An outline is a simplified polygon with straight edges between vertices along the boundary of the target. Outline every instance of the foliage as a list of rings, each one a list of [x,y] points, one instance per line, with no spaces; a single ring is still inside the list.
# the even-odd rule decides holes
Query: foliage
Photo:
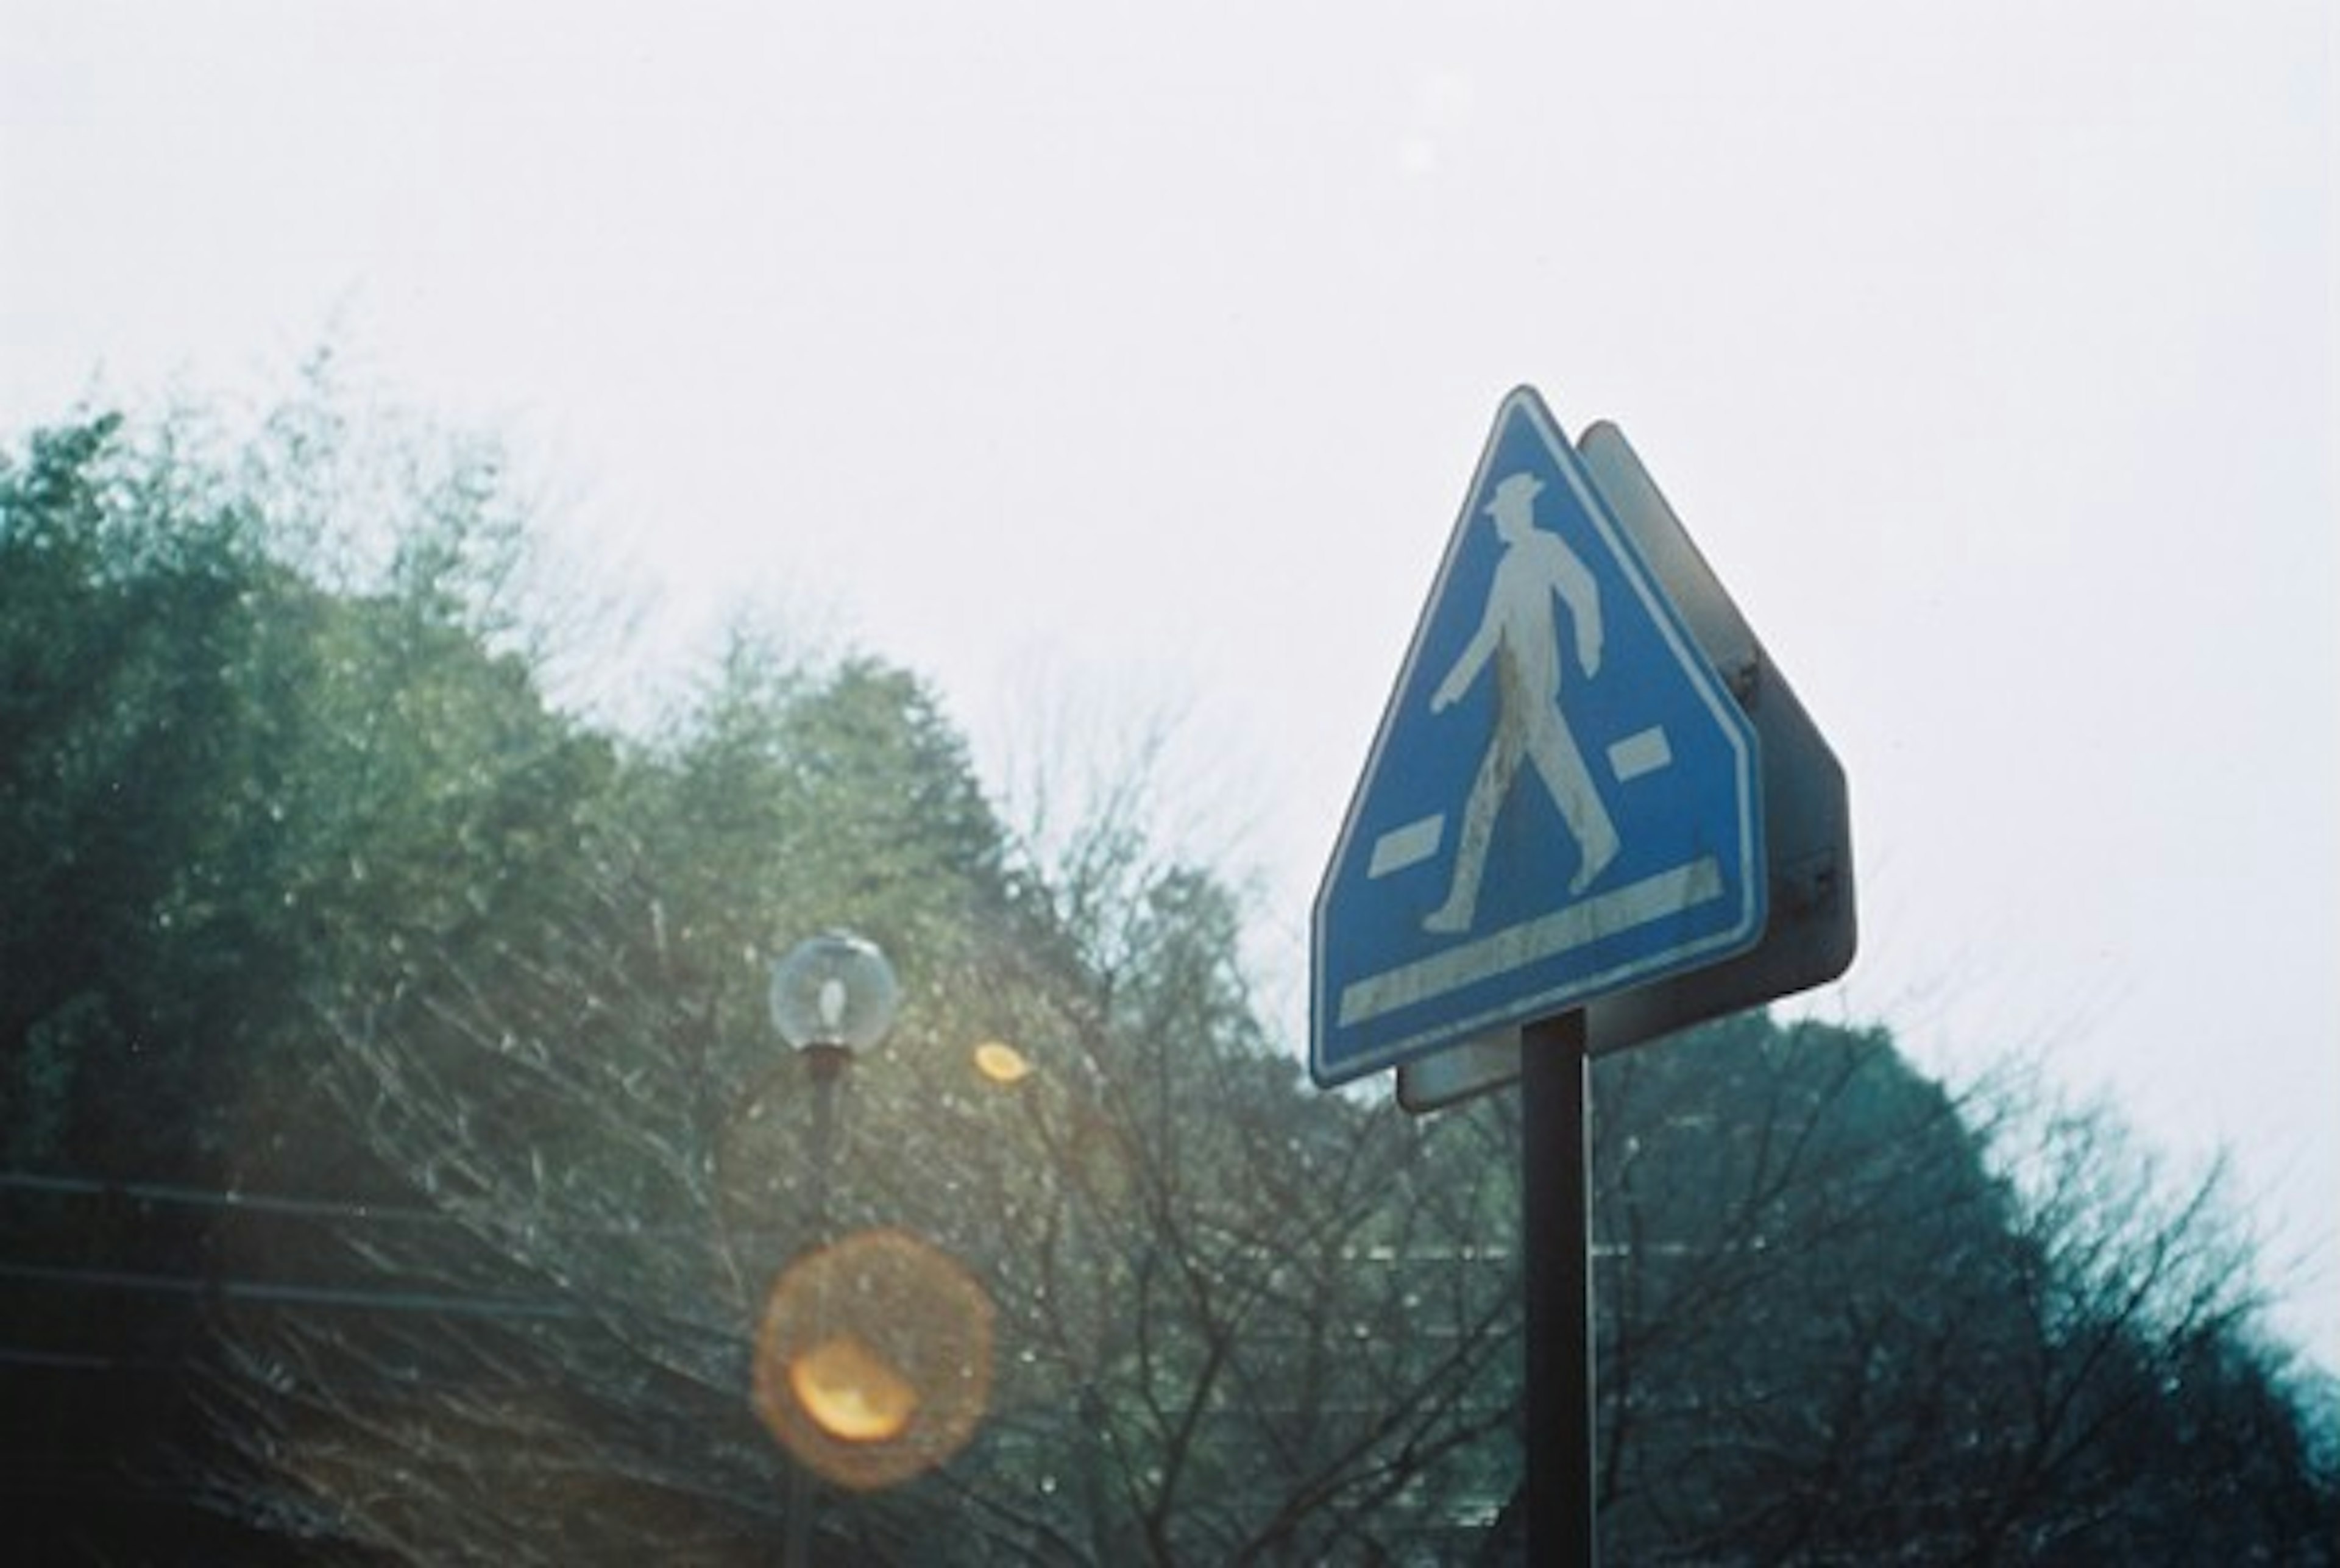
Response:
[[[12,1156],[103,1170],[245,1175],[297,1102],[274,1104],[269,1080],[311,1032],[310,990],[327,977],[392,985],[417,948],[461,942],[528,893],[530,868],[574,836],[574,813],[607,766],[608,746],[545,713],[521,660],[487,651],[445,563],[474,551],[485,528],[481,475],[419,498],[387,587],[369,592],[327,592],[273,550],[283,529],[266,495],[239,494],[164,437],[139,451],[106,419],[35,439],[27,461],[0,471],[0,659],[9,672],[0,719],[0,1041],[12,1043],[6,1131]]]
[[[671,758],[644,758],[618,790],[645,814],[596,839],[531,921],[492,941],[435,953],[389,997],[354,986],[333,1008],[324,1092],[381,1168],[406,1173],[447,1226],[349,1236],[342,1260],[480,1306],[450,1345],[297,1317],[240,1325],[238,1363],[213,1391],[226,1427],[252,1434],[241,1488],[273,1517],[426,1556],[485,1547],[427,1535],[495,1512],[499,1558],[577,1557],[583,1529],[613,1558],[672,1542],[687,1499],[692,1552],[708,1561],[767,1553],[787,1463],[749,1419],[748,1358],[767,1285],[832,1226],[906,1226],[978,1265],[1002,1323],[993,1413],[975,1447],[946,1474],[855,1505],[848,1527],[864,1553],[947,1533],[958,1561],[1306,1561],[1391,1527],[1373,1510],[1405,1488],[1428,1489],[1471,1440],[1506,1420],[1503,1401],[1460,1397],[1489,1374],[1512,1314],[1507,1277],[1488,1267],[1426,1266],[1422,1246],[1452,1188],[1406,1179],[1424,1131],[1309,1096],[1260,1043],[1231,962],[1235,913],[1205,877],[1165,867],[1115,916],[1138,928],[1114,950],[1146,955],[1144,968],[1111,976],[1069,969],[1031,908],[916,685],[858,663],[751,702],[728,683]],[[909,964],[927,989],[882,1052],[858,1065],[829,1204],[814,1199],[808,1081],[755,1018],[769,939],[725,952],[752,918],[716,904],[719,884],[658,875],[699,759],[767,821],[818,824],[828,843],[878,847],[894,873],[835,900],[888,933],[936,932],[937,952]],[[560,1391],[558,1424],[530,1418],[527,1444],[481,1449],[475,1384],[491,1368]],[[884,789],[837,788],[838,762],[863,753],[936,773]],[[970,1048],[1005,1037],[1039,1067],[1011,1088],[981,1078]],[[738,815],[715,816],[719,866],[754,867]],[[626,1476],[608,1494],[538,1487],[547,1470]],[[392,1472],[407,1481],[389,1497],[354,1488],[349,1477]],[[805,893],[779,881],[768,908],[787,912]],[[803,766],[793,736],[818,737],[824,751]]]
[[[2168,1200],[2103,1116],[2057,1116],[2040,1130],[2031,1099],[2007,1083],[1978,1087],[1961,1101],[1912,1074],[1884,1035],[1805,1025],[1783,1031],[1751,1015],[1600,1066],[1596,1181],[1603,1339],[1601,1494],[1604,1535],[1635,1562],[2236,1563],[2276,1542],[2294,1551],[2329,1550],[2333,1476],[2301,1462],[2299,1419],[2257,1425],[2285,1401],[2278,1361],[2245,1337],[2251,1305],[2243,1255],[2216,1223],[2215,1176]]]
[[[69,1347],[75,1316],[53,1292],[74,1266],[203,1281],[203,1495],[321,1560],[766,1561],[793,1524],[830,1558],[907,1563],[1500,1562],[1517,1550],[1518,1125],[1502,1097],[1426,1120],[1306,1087],[1261,1023],[1240,958],[1244,911],[1220,876],[1158,851],[1138,789],[1101,789],[1038,849],[1002,825],[941,707],[916,677],[868,656],[807,661],[743,634],[698,695],[644,739],[605,732],[552,706],[512,602],[514,518],[493,454],[470,445],[374,459],[331,405],[294,403],[235,461],[105,418],[35,437],[0,478],[0,1135],[12,1165],[300,1196],[214,1205],[217,1225],[163,1241],[142,1212],[92,1226],[63,1198],[11,1227],[15,1344]],[[1601,1529],[1619,1561],[1735,1563],[2331,1561],[2335,1442],[2252,1327],[2245,1255],[2219,1226],[2214,1182],[2170,1198],[2102,1118],[2050,1115],[2006,1085],[1955,1096],[1911,1071],[1887,1035],[1746,1014],[1595,1067]],[[957,1260],[988,1294],[996,1351],[973,1443],[906,1484],[850,1497],[808,1486],[750,1406],[759,1325],[789,1264],[868,1227],[915,1234]],[[766,1019],[768,965],[795,939],[838,925],[875,938],[902,968],[907,1004],[891,1037],[828,1094]],[[398,520],[385,536],[347,524],[350,508]]]
[[[225,452],[190,421],[135,429],[109,415],[36,436],[0,463],[0,1150],[16,1170],[201,1188],[369,1194],[384,1181],[320,1121],[312,1089],[320,997],[336,986],[395,990],[419,949],[456,950],[533,898],[533,868],[562,849],[610,759],[610,746],[546,712],[522,660],[486,641],[501,621],[476,594],[507,542],[484,466],[462,452],[414,471],[382,569],[364,577],[344,558],[326,587],[332,541],[312,523],[310,481],[331,468],[319,421],[274,421],[272,462]],[[86,1444],[25,1434],[101,1494],[152,1494],[153,1446],[181,1429],[180,1364],[195,1327],[184,1303],[219,1262],[209,1225],[155,1224],[147,1203],[32,1196],[7,1207],[6,1348],[37,1386],[6,1391],[17,1411],[57,1405],[38,1368],[117,1368],[61,1399],[93,1418]]]

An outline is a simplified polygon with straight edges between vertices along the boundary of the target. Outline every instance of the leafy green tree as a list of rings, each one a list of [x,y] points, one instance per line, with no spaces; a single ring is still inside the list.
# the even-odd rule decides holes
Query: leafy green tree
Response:
[[[218,1010],[243,923],[211,898],[209,864],[231,832],[219,803],[236,795],[243,759],[233,674],[253,640],[244,601],[263,575],[234,514],[195,515],[166,529],[144,510],[153,491],[106,461],[118,422],[104,420],[35,438],[25,461],[0,470],[0,1012],[5,1146],[14,1159],[120,1159],[169,1138],[154,1112],[189,1096],[208,1062],[197,1022]]]
[[[549,712],[519,656],[487,651],[462,575],[496,547],[489,474],[464,470],[407,500],[407,528],[381,589],[364,593],[329,590],[283,552],[284,497],[239,492],[223,460],[192,452],[171,431],[136,446],[111,417],[33,439],[25,459],[0,470],[0,959],[11,982],[0,995],[9,1149],[15,1158],[144,1175],[249,1175],[298,1101],[276,1102],[309,1034],[308,988],[338,978],[387,984],[415,944],[459,942],[524,898],[532,862],[562,849],[607,773],[609,748]]]
[[[396,502],[405,541],[369,582],[328,585],[320,535],[296,525],[300,491],[253,482],[270,465],[206,441],[187,422],[136,429],[111,416],[36,435],[0,463],[0,1151],[14,1176],[350,1194],[366,1192],[379,1176],[317,1124],[318,999],[342,987],[394,992],[420,950],[459,952],[527,905],[538,865],[568,850],[608,774],[611,748],[548,710],[518,654],[491,646],[481,566],[502,549],[490,472],[462,454]],[[163,1467],[155,1451],[181,1430],[178,1367],[194,1351],[200,1293],[223,1263],[216,1236],[193,1209],[164,1226],[140,1203],[18,1186],[0,1211],[13,1276],[1,1313],[15,1409],[59,1403],[33,1386],[88,1365],[140,1367],[67,1403],[100,1412],[70,1463],[104,1489]]]

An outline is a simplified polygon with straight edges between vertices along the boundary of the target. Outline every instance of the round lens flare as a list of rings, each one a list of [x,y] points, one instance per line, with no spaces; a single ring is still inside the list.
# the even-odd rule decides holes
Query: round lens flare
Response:
[[[987,1411],[992,1374],[994,1306],[982,1285],[963,1265],[922,1239],[894,1229],[858,1233],[809,1255],[787,1270],[773,1287],[758,1333],[753,1377],[754,1405],[767,1427],[796,1459],[833,1484],[864,1491],[895,1484],[948,1462],[974,1435]]]
[[[982,1076],[996,1084],[1010,1086],[1020,1082],[1034,1071],[1031,1061],[1014,1047],[1001,1041],[992,1040],[977,1045],[973,1051],[974,1065]]]
[[[789,1387],[802,1411],[826,1433],[848,1443],[881,1442],[901,1435],[919,1404],[917,1390],[879,1356],[851,1334],[841,1334],[820,1342],[791,1363],[787,1370]]]

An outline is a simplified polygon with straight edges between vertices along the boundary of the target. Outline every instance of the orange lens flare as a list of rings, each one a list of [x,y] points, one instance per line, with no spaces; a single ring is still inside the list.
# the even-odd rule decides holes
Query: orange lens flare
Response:
[[[895,1484],[946,1463],[971,1439],[987,1412],[992,1376],[994,1307],[984,1287],[966,1268],[930,1244],[902,1231],[880,1230],[856,1234],[803,1257],[782,1275],[769,1295],[757,1337],[752,1397],[762,1422],[798,1461],[834,1484],[860,1491]]]
[[[1030,1060],[1010,1045],[996,1040],[983,1043],[974,1047],[973,1056],[976,1067],[987,1080],[1005,1086],[1019,1083],[1034,1070]]]
[[[875,1443],[898,1437],[909,1424],[919,1404],[917,1389],[853,1335],[844,1333],[821,1342],[788,1365],[788,1381],[800,1408],[826,1433],[848,1443]]]

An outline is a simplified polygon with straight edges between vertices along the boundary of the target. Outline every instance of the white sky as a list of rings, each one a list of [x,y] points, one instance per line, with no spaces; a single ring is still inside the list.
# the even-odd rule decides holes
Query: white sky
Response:
[[[1621,422],[1848,763],[1855,794],[1865,949],[1849,979],[1810,1006],[1889,1025],[1937,1071],[2035,1047],[2077,1092],[2103,1091],[2181,1163],[2226,1142],[2272,1263],[2306,1259],[2281,1326],[2340,1368],[2340,48],[2325,0],[1551,5],[726,5],[0,2],[0,424],[13,436],[98,387],[119,397],[277,388],[328,337],[408,402],[504,432],[568,496],[563,525],[664,582],[669,636],[744,591],[808,606],[936,681],[996,772],[1051,695],[1185,712],[1173,804],[1241,816],[1264,888],[1263,951],[1304,963],[1308,901],[1498,399],[1529,381],[1569,425]]]

